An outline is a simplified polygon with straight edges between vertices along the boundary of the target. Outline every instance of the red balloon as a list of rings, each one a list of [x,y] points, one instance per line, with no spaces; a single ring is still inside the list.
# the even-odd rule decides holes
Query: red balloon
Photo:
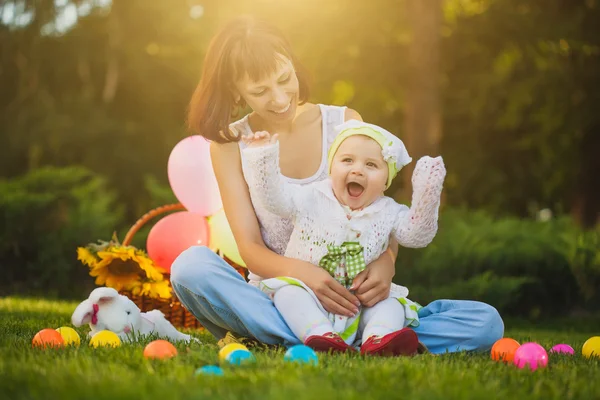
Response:
[[[183,211],[168,215],[160,220],[154,225],[149,233],[147,240],[147,251],[149,256],[155,263],[169,273],[174,260],[185,250],[192,246],[201,245],[208,246],[209,236],[209,228],[208,223],[205,217],[199,214],[187,211]]]

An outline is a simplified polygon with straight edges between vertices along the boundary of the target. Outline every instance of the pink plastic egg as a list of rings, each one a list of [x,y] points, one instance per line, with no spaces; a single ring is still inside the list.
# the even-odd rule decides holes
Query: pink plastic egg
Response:
[[[550,351],[552,353],[562,353],[570,355],[574,355],[574,350],[570,345],[566,344],[558,344],[554,346],[553,346]]]
[[[533,371],[539,368],[543,368],[547,366],[548,362],[548,356],[546,350],[539,344],[530,342],[522,345],[516,350],[513,362],[519,368],[525,368],[527,365]]]

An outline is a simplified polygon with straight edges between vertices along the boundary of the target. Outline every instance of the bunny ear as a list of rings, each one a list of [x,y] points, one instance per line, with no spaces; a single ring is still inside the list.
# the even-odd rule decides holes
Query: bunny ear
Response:
[[[85,300],[77,306],[72,316],[71,321],[74,326],[77,327],[90,323],[92,318],[93,312],[93,303],[89,300]]]
[[[101,287],[93,290],[90,295],[88,300],[93,304],[101,304],[106,303],[118,298],[119,294],[118,291],[113,288],[107,287]]]

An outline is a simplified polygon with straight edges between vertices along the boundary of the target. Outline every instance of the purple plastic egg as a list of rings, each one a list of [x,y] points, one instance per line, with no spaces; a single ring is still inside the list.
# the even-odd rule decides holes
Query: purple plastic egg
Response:
[[[570,355],[574,355],[574,350],[570,345],[566,344],[558,344],[554,346],[553,346],[550,351],[552,353],[562,353]]]
[[[543,368],[547,366],[548,362],[548,356],[546,350],[539,344],[530,342],[522,345],[516,350],[513,362],[519,368],[525,368],[527,365],[533,371],[539,368]]]

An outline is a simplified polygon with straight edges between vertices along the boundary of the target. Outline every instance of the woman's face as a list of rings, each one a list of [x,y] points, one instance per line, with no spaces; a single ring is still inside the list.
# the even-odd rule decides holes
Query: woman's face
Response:
[[[292,120],[295,115],[299,94],[299,84],[298,79],[292,64],[288,58],[281,56],[280,61],[274,73],[262,80],[253,82],[247,74],[244,78],[235,83],[235,88],[251,109],[264,120],[275,123],[279,123]]]

